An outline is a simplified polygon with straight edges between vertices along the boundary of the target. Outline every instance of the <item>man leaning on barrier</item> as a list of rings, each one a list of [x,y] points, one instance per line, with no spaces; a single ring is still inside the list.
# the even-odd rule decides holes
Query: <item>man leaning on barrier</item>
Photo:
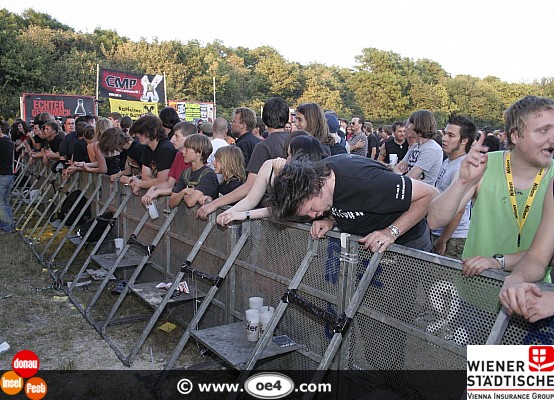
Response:
[[[312,225],[311,234],[314,238],[322,238],[328,230],[332,229],[335,223],[342,232],[364,236],[359,242],[372,251],[384,252],[390,244],[395,242],[402,245],[429,252],[432,247],[425,218],[429,205],[438,192],[436,188],[417,180],[393,173],[376,161],[356,155],[341,154],[329,157],[317,163],[310,164],[294,162],[285,166],[276,177],[270,191],[274,216],[279,219],[286,219],[295,216],[308,216],[315,220]]]

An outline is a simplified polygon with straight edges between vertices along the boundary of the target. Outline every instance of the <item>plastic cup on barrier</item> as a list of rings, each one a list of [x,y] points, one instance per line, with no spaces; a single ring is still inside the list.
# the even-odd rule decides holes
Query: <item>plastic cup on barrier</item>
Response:
[[[147,207],[149,214],[150,218],[154,220],[155,219],[159,218],[159,214],[156,203],[154,202],[153,202]]]
[[[260,311],[260,315],[267,312],[271,314],[272,315],[274,314],[275,308],[270,306],[263,306],[258,310]]]
[[[261,297],[251,297],[248,299],[249,309],[254,309],[259,310],[263,305],[263,298]]]
[[[272,313],[268,311],[266,312],[261,312],[260,315],[259,319],[260,331],[260,336],[265,332],[268,324],[273,316],[273,313]]]
[[[124,239],[122,238],[115,238],[114,241],[116,254],[118,257],[121,253],[124,246]]]
[[[396,154],[389,154],[390,165],[392,166],[396,166],[398,162],[398,155]]]
[[[260,317],[258,309],[249,309],[245,311],[246,321],[246,336],[248,341],[255,342],[259,339],[259,333]]]

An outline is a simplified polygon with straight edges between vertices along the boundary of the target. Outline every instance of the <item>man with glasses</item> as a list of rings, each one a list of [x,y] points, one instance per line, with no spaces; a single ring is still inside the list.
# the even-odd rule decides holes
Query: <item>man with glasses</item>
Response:
[[[368,147],[368,139],[362,129],[364,125],[364,119],[360,116],[354,115],[351,120],[350,124],[352,131],[352,136],[348,142],[349,146],[350,154],[358,155],[363,157],[367,157]]]

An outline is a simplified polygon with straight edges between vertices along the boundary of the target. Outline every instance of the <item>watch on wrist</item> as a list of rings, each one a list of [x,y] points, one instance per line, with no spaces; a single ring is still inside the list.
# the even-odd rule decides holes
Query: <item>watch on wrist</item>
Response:
[[[246,211],[245,214],[246,220],[249,221],[251,220],[251,216],[250,211]]]
[[[504,255],[500,254],[494,254],[493,257],[494,258],[499,262],[500,266],[500,270],[503,271],[505,270],[506,266],[505,259]]]
[[[394,238],[395,239],[400,235],[400,231],[398,227],[394,225],[390,225],[388,228],[389,231]]]

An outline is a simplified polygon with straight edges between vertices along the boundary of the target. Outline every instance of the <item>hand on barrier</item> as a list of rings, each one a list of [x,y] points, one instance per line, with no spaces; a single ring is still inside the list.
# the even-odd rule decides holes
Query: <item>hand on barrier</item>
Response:
[[[210,214],[214,212],[214,211],[218,208],[213,206],[213,203],[209,203],[204,205],[197,210],[197,217],[201,218],[202,219],[207,219]]]
[[[527,320],[529,317],[528,302],[528,294],[537,297],[542,297],[542,292],[538,286],[532,283],[522,282],[511,282],[508,276],[505,280],[505,282],[499,294],[500,301],[507,310],[510,315],[514,313],[521,316]],[[530,296],[529,300],[531,300]]]
[[[198,202],[200,205],[204,205],[209,203],[213,200],[211,196],[204,195],[199,198]]]
[[[234,221],[242,221],[246,219],[246,215],[245,212],[234,211],[229,209],[217,216],[217,223],[222,226],[225,226],[229,224]]]
[[[462,273],[466,276],[472,277],[481,273],[487,269],[500,269],[500,263],[494,257],[488,257],[477,256],[466,259],[462,259],[463,263]]]
[[[526,298],[527,310],[528,314],[526,318],[529,322],[533,323],[545,318],[549,317],[554,315],[554,292],[544,292],[539,296],[536,295],[535,292],[529,291],[526,294]]]
[[[156,189],[150,188],[146,193],[144,196],[142,196],[141,200],[143,204],[144,205],[148,207],[153,201],[154,199],[158,197],[155,190]]]
[[[375,231],[361,239],[359,241],[365,249],[369,249],[373,252],[377,252],[382,253],[386,251],[389,245],[395,242],[395,239],[388,229],[382,229],[384,230]]]
[[[331,220],[327,219],[321,219],[323,220],[318,220],[313,222],[311,228],[310,233],[313,239],[322,239],[328,231],[332,229],[334,225],[334,224]]]

